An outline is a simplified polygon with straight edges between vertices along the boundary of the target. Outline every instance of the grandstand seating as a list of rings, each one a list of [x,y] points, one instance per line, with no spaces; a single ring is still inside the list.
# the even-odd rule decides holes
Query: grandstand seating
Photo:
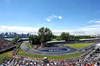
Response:
[[[11,48],[15,47],[15,45],[10,43],[12,42],[11,41],[1,38],[0,39],[0,52],[7,50]]]

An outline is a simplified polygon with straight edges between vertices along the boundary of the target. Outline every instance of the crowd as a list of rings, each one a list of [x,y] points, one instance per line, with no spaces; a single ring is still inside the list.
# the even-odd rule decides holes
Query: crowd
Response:
[[[3,66],[64,66],[65,65],[64,62],[58,62],[60,63],[56,62],[43,63],[43,61],[40,62],[36,61],[30,61],[18,59],[10,59],[5,61],[0,65]]]
[[[34,59],[34,61],[32,60],[28,61],[30,60],[15,59],[10,59],[5,61],[0,65],[3,66],[100,66],[100,53],[93,53],[95,54],[91,54],[93,55],[86,59],[81,58],[77,59],[73,59],[75,60],[71,59],[69,62],[68,60],[59,62],[49,61],[48,63],[44,63],[43,60],[39,61],[35,61]]]
[[[78,59],[74,61],[74,60],[70,62],[66,62],[66,66],[72,66],[70,65],[76,66],[74,65],[79,66],[100,66],[100,53],[93,53],[95,54],[91,54],[93,55],[86,59]]]
[[[0,39],[0,52],[3,51],[4,51],[13,47],[15,47],[15,45],[11,44],[11,41],[1,38]]]

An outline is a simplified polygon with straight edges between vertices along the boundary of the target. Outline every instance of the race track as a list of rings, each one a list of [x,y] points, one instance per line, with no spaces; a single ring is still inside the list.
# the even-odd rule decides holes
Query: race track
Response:
[[[24,41],[22,45],[21,44],[21,49],[26,52],[30,54],[41,55],[46,55],[50,56],[55,55],[66,55],[78,53],[77,49],[69,47],[66,46],[67,49],[68,47],[68,51],[64,52],[42,52],[38,50],[40,49],[35,50],[37,49],[30,49],[28,46],[28,41]],[[46,48],[45,47],[45,49],[46,49]],[[51,49],[52,49],[52,48],[51,47]]]

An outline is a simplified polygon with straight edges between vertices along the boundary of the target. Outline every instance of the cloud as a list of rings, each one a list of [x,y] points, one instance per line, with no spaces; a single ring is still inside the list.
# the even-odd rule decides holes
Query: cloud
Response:
[[[87,22],[90,23],[94,22],[94,20],[90,20],[90,21]]]
[[[52,15],[46,19],[45,20],[49,22],[53,19],[58,17],[56,15]]]
[[[0,32],[11,32],[24,33],[33,32],[37,32],[39,28],[26,27],[13,26],[0,26]]]
[[[87,22],[89,23],[100,23],[100,20],[91,20],[89,21]]]
[[[92,25],[88,26],[82,27],[77,30],[81,31],[99,31],[100,29],[100,25]]]
[[[100,13],[100,11],[98,11],[94,14],[96,14]]]
[[[52,30],[52,33],[55,35],[59,35],[57,36],[61,35],[62,32],[70,33],[70,35],[95,35],[100,34],[100,32],[98,31],[90,31],[86,30],[88,31],[84,30],[85,31],[79,30]]]
[[[59,35],[63,32],[70,33],[74,31],[72,30],[52,30],[52,33],[55,35]]]
[[[50,19],[44,19],[49,22],[52,20]]]
[[[52,18],[57,18],[57,16],[56,15],[52,15]]]
[[[77,30],[77,31],[81,31],[86,32],[83,34],[87,35],[86,34],[94,35],[93,34],[97,35],[95,34],[100,34],[100,30],[99,32],[100,28],[100,20],[91,20],[89,21],[88,22],[88,23],[92,23],[92,25],[88,25],[88,26],[81,27],[78,29]]]
[[[100,34],[100,30],[99,32],[100,28],[100,25],[98,24],[99,25],[95,24],[97,25],[91,25],[79,28],[80,29],[76,29],[79,31],[84,32],[83,35],[96,35]],[[79,35],[78,32],[77,35]],[[82,35],[81,33],[80,35]],[[75,35],[75,34],[74,33],[74,35]]]
[[[52,15],[45,19],[45,20],[49,22],[54,19],[58,19],[56,18],[61,19],[62,19],[62,16],[58,16],[51,14]]]
[[[66,32],[71,34],[72,35],[93,35],[100,34],[99,28],[100,30],[100,25],[89,25],[91,26],[82,27],[78,29],[74,30],[52,30],[52,33],[55,35],[59,35],[63,32]],[[12,26],[0,26],[0,32],[14,32],[27,34],[26,33],[36,34],[37,36],[37,33],[39,29],[40,28],[26,27]],[[75,32],[76,31],[78,32]]]
[[[95,23],[100,23],[100,21],[95,21]]]
[[[79,31],[75,32],[71,32],[71,35],[100,35],[100,32],[98,31]]]
[[[23,33],[27,34],[26,33],[38,34],[37,33],[39,29],[39,28],[26,27],[13,26],[0,26],[0,32],[12,32]],[[52,33],[56,35],[59,35],[63,32],[72,32],[74,30],[52,30]]]
[[[58,16],[59,19],[62,19],[62,16]]]

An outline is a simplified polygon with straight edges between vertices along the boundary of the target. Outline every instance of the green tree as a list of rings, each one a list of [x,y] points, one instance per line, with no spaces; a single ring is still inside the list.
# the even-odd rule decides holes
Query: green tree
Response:
[[[68,41],[68,40],[70,37],[69,33],[62,32],[60,36],[62,40]]]
[[[56,40],[62,40],[61,37],[56,37]]]
[[[33,45],[40,44],[40,41],[38,40],[40,40],[38,36],[30,36],[29,39],[30,44],[32,40],[32,43]]]
[[[40,40],[38,36],[34,36],[34,43],[36,44],[40,44]]]
[[[75,40],[78,41],[80,40],[78,39],[87,39],[94,38],[96,37],[86,36],[75,36]]]
[[[34,41],[34,36],[30,36],[29,39],[30,44],[32,40],[32,44],[35,44],[33,43]]]
[[[16,37],[11,41],[16,42],[20,39],[20,37]]]
[[[40,41],[41,43],[45,43],[46,41],[50,41],[52,37],[52,33],[50,29],[49,28],[45,28],[43,27],[39,29],[38,32],[38,36],[40,37]]]
[[[56,35],[52,35],[52,38],[55,39],[58,37]]]
[[[71,40],[75,40],[75,36],[73,35],[68,36],[71,37],[69,39]]]

